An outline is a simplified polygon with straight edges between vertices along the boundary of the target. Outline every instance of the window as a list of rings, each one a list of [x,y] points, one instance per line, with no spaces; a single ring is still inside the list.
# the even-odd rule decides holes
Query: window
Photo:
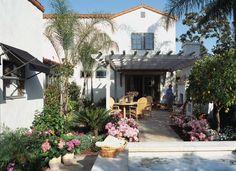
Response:
[[[132,33],[131,36],[131,46],[132,50],[153,50],[154,48],[154,33]]]
[[[10,60],[3,60],[3,86],[4,96],[10,98],[22,96],[26,93],[24,93],[25,87],[25,67],[20,67],[19,68],[20,64],[14,61]]]
[[[140,14],[141,18],[145,18],[145,12],[141,12]]]
[[[106,71],[104,70],[100,70],[96,71],[96,78],[106,78]]]

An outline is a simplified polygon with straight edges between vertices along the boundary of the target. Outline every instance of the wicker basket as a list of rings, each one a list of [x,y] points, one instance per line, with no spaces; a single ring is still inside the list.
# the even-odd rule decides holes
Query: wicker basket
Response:
[[[128,144],[126,140],[124,144],[124,145],[116,150],[119,152],[117,153],[122,152],[125,150],[127,144]]]
[[[117,156],[116,155],[118,154],[118,149],[114,148],[106,147],[102,147],[100,151],[100,155],[103,157],[109,158],[113,158]]]

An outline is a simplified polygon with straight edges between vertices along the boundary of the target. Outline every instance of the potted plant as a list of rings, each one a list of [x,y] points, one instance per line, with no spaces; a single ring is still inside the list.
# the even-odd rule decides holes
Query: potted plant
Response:
[[[62,160],[65,166],[66,165],[70,165],[74,164],[74,153],[77,153],[77,149],[78,151],[81,143],[79,139],[77,139],[78,137],[70,133],[66,135],[62,135],[62,139],[60,139],[58,144],[58,148],[62,150],[62,155],[63,153]]]
[[[49,166],[51,170],[58,170],[61,164],[61,159],[62,151],[58,146],[58,144],[59,140],[57,136],[51,136],[43,142],[41,146],[41,155],[44,159],[45,162],[48,162]]]
[[[129,102],[133,102],[134,101],[134,97],[136,97],[140,94],[136,91],[129,91],[128,93],[127,91],[127,95],[129,98]]]

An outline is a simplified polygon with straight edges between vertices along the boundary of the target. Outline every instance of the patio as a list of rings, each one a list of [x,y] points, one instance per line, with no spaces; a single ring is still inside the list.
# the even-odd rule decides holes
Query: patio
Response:
[[[179,136],[175,133],[169,125],[169,112],[165,111],[157,110],[153,110],[151,115],[152,116],[146,115],[138,121],[139,125],[140,135],[140,142],[147,142],[166,141],[170,142],[173,141],[182,141]]]

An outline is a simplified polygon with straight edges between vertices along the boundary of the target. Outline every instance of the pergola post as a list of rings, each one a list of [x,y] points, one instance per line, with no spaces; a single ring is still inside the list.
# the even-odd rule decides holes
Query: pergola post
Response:
[[[111,75],[110,72],[110,62],[108,62],[106,68],[106,109],[109,110],[110,110],[110,87],[111,83],[110,76]]]
[[[114,71],[114,77],[115,91],[115,100],[117,100],[117,71]]]

